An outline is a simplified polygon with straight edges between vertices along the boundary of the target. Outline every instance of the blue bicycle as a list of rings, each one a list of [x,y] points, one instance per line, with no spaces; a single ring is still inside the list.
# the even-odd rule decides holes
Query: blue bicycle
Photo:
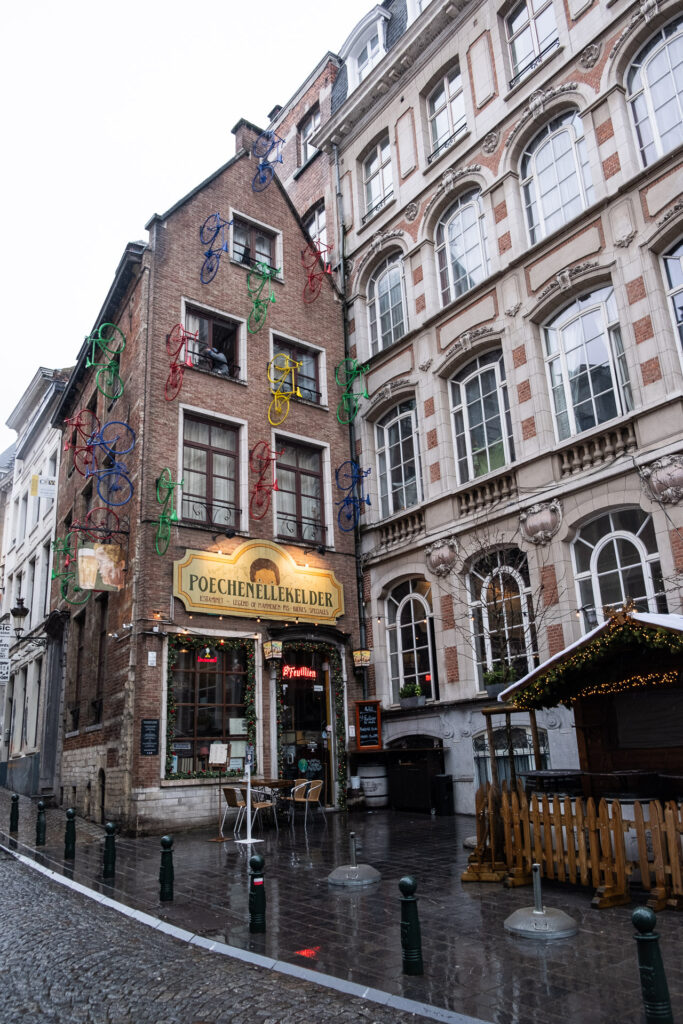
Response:
[[[254,143],[252,149],[253,155],[259,159],[259,165],[252,181],[252,189],[256,192],[262,192],[268,187],[275,173],[275,163],[283,163],[282,148],[285,140],[272,131],[268,130],[260,135]],[[274,152],[274,158],[270,158]]]
[[[223,252],[229,252],[229,236],[226,231],[234,221],[227,222],[221,218],[219,212],[209,216],[200,228],[200,240],[203,245],[208,247],[205,251],[205,259],[201,269],[200,276],[202,283],[206,284],[213,280],[218,270],[221,256]]]
[[[364,504],[370,506],[371,502],[369,495],[362,496],[362,485],[360,489],[360,497],[354,492],[363,479],[370,474],[371,469],[362,470],[355,461],[347,460],[338,467],[335,472],[336,483],[339,490],[347,492],[341,501],[335,503],[339,506],[337,520],[340,529],[345,532],[353,530],[357,524]]]
[[[110,421],[89,439],[88,446],[91,452],[96,448],[101,448],[106,456],[108,464],[100,469],[94,456],[85,473],[85,477],[95,476],[96,480],[96,488],[100,499],[110,506],[121,506],[129,501],[133,493],[133,486],[128,475],[128,469],[125,463],[118,461],[117,457],[131,451],[135,445],[135,433],[129,425],[122,422]]]

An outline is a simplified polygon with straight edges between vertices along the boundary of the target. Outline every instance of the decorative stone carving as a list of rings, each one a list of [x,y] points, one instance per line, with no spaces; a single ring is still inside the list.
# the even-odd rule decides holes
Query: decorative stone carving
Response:
[[[470,174],[479,172],[481,168],[480,164],[475,164],[456,169],[451,167],[445,171],[442,177],[441,183],[427,205],[424,211],[424,217],[426,218],[433,206],[446,194],[456,188],[458,181],[463,177]]]
[[[663,226],[670,219],[683,210],[683,199],[679,199],[664,215],[658,222],[658,227]]]
[[[373,258],[378,251],[388,243],[405,235],[403,229],[394,229],[392,230],[379,230],[371,239],[367,248],[358,262],[356,270],[358,275],[369,260]]]
[[[585,69],[592,69],[598,61],[602,50],[602,43],[592,43],[587,45],[578,57],[578,64]]]
[[[434,575],[444,577],[450,574],[453,570],[457,560],[458,544],[455,537],[448,537],[437,541],[427,546],[425,553],[427,566]]]
[[[666,504],[678,504],[683,498],[683,455],[676,454],[662,457],[650,466],[643,469],[642,476],[645,480],[652,497],[658,502]]]
[[[418,204],[415,202],[410,202],[405,209],[405,214],[406,218],[409,222],[413,222],[416,218],[418,214],[419,210]]]
[[[494,153],[499,143],[500,137],[500,132],[495,130],[488,133],[483,139],[482,148],[485,153],[489,155]]]
[[[445,739],[454,739],[456,734],[454,726],[445,715],[440,715],[439,718],[442,737]]]
[[[598,261],[587,261],[585,262],[563,270],[556,275],[555,280],[551,281],[539,295],[539,299],[542,299],[558,288],[562,291],[568,290],[571,286],[574,278],[590,270],[595,269],[598,265]]]
[[[614,242],[615,246],[622,248],[627,248],[636,236],[636,230],[631,231],[623,234],[616,238]]]
[[[419,368],[422,372],[428,372],[434,360],[430,357],[418,364]]]
[[[408,378],[399,378],[384,385],[373,397],[373,403],[380,403],[391,398],[396,392],[405,390],[409,388],[415,388],[415,381]]]
[[[512,306],[505,309],[506,315],[512,318],[516,316],[519,311],[521,307],[521,303],[517,302]]]
[[[569,82],[558,87],[545,90],[540,90],[533,94],[528,105],[523,112],[519,120],[514,126],[505,143],[507,149],[527,122],[533,118],[541,117],[547,103],[565,93],[577,91],[579,85],[575,82]]]
[[[492,326],[486,325],[470,331],[463,332],[455,343],[464,350],[471,348],[472,344],[482,337],[495,333]]]
[[[611,61],[616,55],[626,39],[639,25],[641,21],[648,21],[653,17],[656,12],[658,7],[657,0],[644,0],[639,9],[631,18],[631,20],[614,45],[609,55]]]
[[[549,543],[551,539],[558,531],[562,522],[562,506],[558,500],[553,500],[549,502],[541,502],[520,513],[520,527],[522,535],[526,541],[538,545],[544,545]]]

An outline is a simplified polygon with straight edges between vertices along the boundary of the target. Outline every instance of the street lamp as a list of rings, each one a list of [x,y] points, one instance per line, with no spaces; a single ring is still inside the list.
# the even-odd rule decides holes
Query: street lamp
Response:
[[[17,605],[9,610],[14,623],[14,636],[18,642],[26,640],[37,646],[46,646],[48,638],[46,634],[37,634],[24,637],[24,621],[30,610],[25,605],[24,600],[20,595],[17,599]]]

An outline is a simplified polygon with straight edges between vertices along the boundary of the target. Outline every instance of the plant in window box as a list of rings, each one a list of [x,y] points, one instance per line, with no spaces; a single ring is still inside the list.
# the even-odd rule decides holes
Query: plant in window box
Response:
[[[487,695],[492,699],[496,699],[500,693],[510,685],[517,680],[517,673],[514,666],[505,662],[499,662],[491,669],[483,673],[483,680]]]
[[[399,700],[401,708],[411,709],[419,707],[425,704],[426,697],[423,693],[419,683],[407,683],[399,689]]]

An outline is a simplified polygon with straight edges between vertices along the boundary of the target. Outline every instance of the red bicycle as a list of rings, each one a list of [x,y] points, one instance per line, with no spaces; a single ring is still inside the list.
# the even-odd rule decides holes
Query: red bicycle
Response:
[[[305,303],[311,303],[316,299],[322,287],[322,282],[325,275],[331,275],[332,271],[330,262],[324,259],[325,255],[332,249],[318,240],[309,244],[301,253],[302,264],[307,273],[307,279],[303,291],[303,299]]]
[[[96,470],[97,466],[92,438],[100,433],[100,422],[96,414],[89,409],[85,408],[81,410],[73,417],[65,419],[65,423],[73,429],[71,437],[66,440],[64,446],[64,452],[73,449],[74,454],[73,458],[74,466],[81,475],[85,476],[90,468]]]
[[[199,331],[192,333],[188,332],[181,323],[176,323],[167,336],[166,343],[167,352],[170,359],[170,370],[165,387],[165,397],[167,401],[173,400],[181,390],[185,368],[189,365],[193,365],[188,360],[188,342],[197,341]]]
[[[266,441],[260,441],[255,445],[250,454],[250,467],[252,472],[260,474],[251,495],[249,510],[251,519],[262,519],[266,514],[270,506],[272,492],[278,490],[275,472],[275,463],[278,456],[283,454],[284,450],[274,451],[270,448]],[[272,477],[270,482],[265,482],[268,475],[269,467],[272,467]]]

